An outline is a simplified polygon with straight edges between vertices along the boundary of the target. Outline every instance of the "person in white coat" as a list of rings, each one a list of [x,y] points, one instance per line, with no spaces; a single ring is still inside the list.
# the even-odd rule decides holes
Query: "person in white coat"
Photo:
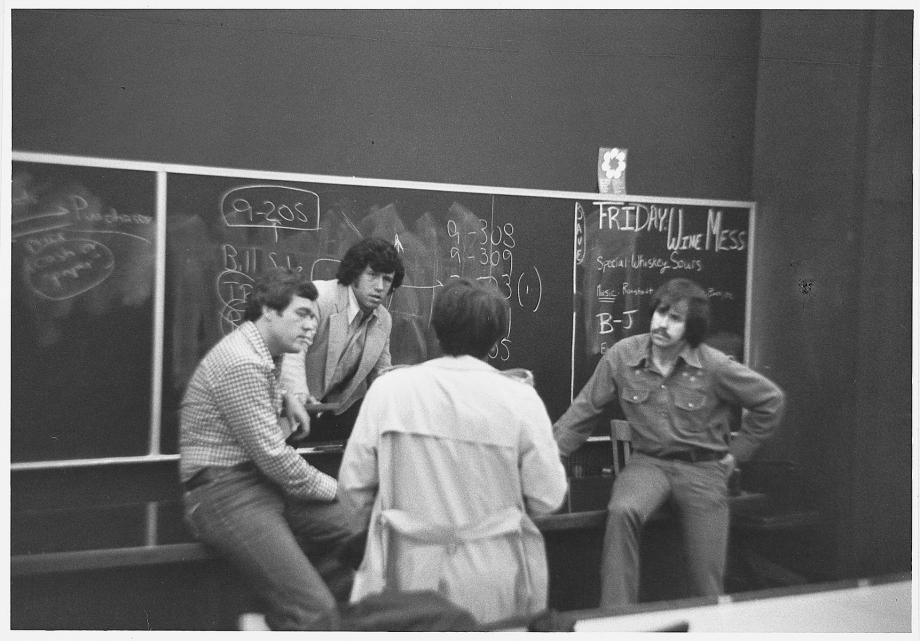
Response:
[[[564,500],[567,482],[546,409],[533,387],[492,367],[485,361],[490,348],[507,333],[509,311],[505,299],[493,288],[466,278],[450,281],[435,299],[432,322],[444,355],[417,365],[392,370],[378,379],[365,398],[343,458],[338,478],[341,491],[368,528],[366,551],[351,592],[351,602],[384,590],[434,590],[472,613],[479,623],[535,614],[547,607],[548,575],[544,540],[530,516],[555,511]]]

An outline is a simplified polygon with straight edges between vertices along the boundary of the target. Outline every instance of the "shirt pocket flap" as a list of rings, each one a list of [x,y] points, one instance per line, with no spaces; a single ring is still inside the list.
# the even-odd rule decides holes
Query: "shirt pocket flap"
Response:
[[[621,394],[621,400],[631,403],[644,403],[647,399],[650,392],[646,389],[623,387]]]
[[[674,402],[677,407],[686,411],[696,411],[705,407],[706,403],[706,396],[699,392],[684,390],[675,391]]]

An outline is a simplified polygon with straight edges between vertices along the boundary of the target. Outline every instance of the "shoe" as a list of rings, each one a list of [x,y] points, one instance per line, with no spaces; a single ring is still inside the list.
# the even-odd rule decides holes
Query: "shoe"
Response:
[[[271,629],[267,624],[264,614],[252,612],[248,612],[240,615],[238,619],[238,629],[241,631],[270,631]]]

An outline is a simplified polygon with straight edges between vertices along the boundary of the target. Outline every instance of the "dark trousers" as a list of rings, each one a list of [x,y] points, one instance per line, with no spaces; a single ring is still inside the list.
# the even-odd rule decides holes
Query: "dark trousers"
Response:
[[[722,594],[729,528],[728,483],[729,470],[718,460],[694,463],[658,459],[635,452],[614,482],[610,501],[603,550],[601,574],[601,607],[607,609],[638,602],[639,589],[640,539],[645,522],[666,501],[670,500],[675,506],[681,530],[693,596],[709,596]]]
[[[266,620],[271,628],[277,630],[335,630],[341,626],[338,603],[347,601],[354,572],[342,562],[341,556],[353,533],[350,515],[340,501],[320,502],[304,501],[285,496],[255,469],[241,470],[227,468],[213,481],[186,492],[184,496],[186,523],[197,538],[220,551],[247,577],[253,589],[267,605]]]

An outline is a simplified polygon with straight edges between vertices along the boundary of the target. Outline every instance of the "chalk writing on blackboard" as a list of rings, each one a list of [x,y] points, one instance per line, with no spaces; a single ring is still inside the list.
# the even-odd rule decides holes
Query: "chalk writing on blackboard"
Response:
[[[10,440],[12,461],[141,455],[148,452],[151,402],[153,299],[155,278],[156,200],[156,176],[155,172],[100,167],[17,161],[12,163],[10,232],[11,250],[11,383]]]
[[[542,279],[536,265],[531,265],[516,271],[514,250],[517,245],[514,223],[510,222],[497,223],[476,216],[455,202],[450,211],[456,215],[446,220],[446,231],[449,241],[448,277],[453,278],[469,277],[488,282],[497,288],[511,305],[536,313],[542,301]],[[511,329],[513,322],[513,313],[508,332],[490,352],[490,358],[507,361],[511,358]]]
[[[62,239],[46,244],[34,254],[25,259],[23,269],[26,280],[32,292],[48,300],[64,300],[78,295],[93,288],[111,275],[114,265],[114,257],[108,247],[94,240],[78,239]]]
[[[576,384],[584,380],[594,360],[616,341],[627,336],[647,331],[646,315],[651,297],[658,286],[670,278],[685,277],[696,281],[704,288],[713,305],[713,332],[735,344],[743,340],[749,217],[747,208],[599,200],[586,205],[576,204],[576,263],[583,274],[581,319],[584,326],[586,366],[576,376]]]
[[[270,227],[278,229],[315,230],[320,227],[320,209],[319,196],[314,192],[304,189],[288,186],[269,184],[255,184],[234,187],[221,194],[219,206],[226,226],[257,227]]]
[[[401,327],[404,339],[413,342],[408,353],[426,356],[431,340],[421,335],[429,332],[435,292],[449,279],[464,277],[492,283],[509,302],[512,308],[538,313],[543,299],[543,278],[537,265],[517,259],[518,235],[511,220],[497,220],[494,210],[486,217],[455,201],[442,216],[425,214],[416,222],[419,232],[408,229],[396,207],[373,205],[365,218],[354,217],[354,212],[345,213],[335,204],[323,203],[322,189],[280,184],[247,184],[225,188],[217,199],[221,225],[227,232],[219,246],[222,268],[216,276],[220,333],[227,334],[242,322],[246,298],[252,289],[254,276],[264,268],[281,267],[307,272],[311,279],[334,278],[340,256],[315,255],[316,250],[346,245],[345,238],[328,240],[331,231],[343,231],[351,243],[353,233],[379,235],[392,242],[408,267],[403,286],[384,303]],[[511,359],[513,318],[507,333],[492,350],[489,357],[505,362]],[[320,221],[322,210],[342,219],[340,226]],[[229,230],[249,227],[252,232],[244,235]],[[424,242],[421,237],[430,235],[434,242]],[[397,352],[409,344],[393,345]],[[284,240],[278,234],[285,229]]]
[[[247,299],[253,288],[254,282],[253,278],[245,273],[233,270],[225,270],[218,275],[217,290],[222,306],[219,311],[222,332],[226,335],[242,323]]]
[[[685,227],[685,211],[683,207],[675,206],[665,206],[603,201],[594,201],[593,205],[598,207],[597,225],[599,230],[667,233],[666,248],[670,250],[745,251],[747,241],[747,230],[730,228],[723,229],[723,211],[715,208],[708,208],[704,230],[695,219],[696,226],[692,227],[688,220]]]
[[[146,300],[150,294],[149,269],[152,265],[153,216],[135,211],[121,211],[78,181],[66,178],[57,183],[54,179],[34,177],[28,170],[18,170],[13,179],[12,216],[12,239],[20,251],[22,279],[31,294],[45,301],[64,301],[86,294],[117,274],[114,288],[118,290],[116,303]],[[109,296],[96,297],[91,304],[104,306],[96,312],[101,313],[106,307]]]
[[[571,335],[572,248],[571,201],[449,190],[356,184],[277,181],[172,173],[167,176],[167,218],[164,391],[164,416],[171,418],[193,368],[208,349],[242,321],[245,302],[258,274],[278,266],[308,273],[310,280],[335,280],[339,263],[349,247],[362,238],[375,237],[394,243],[406,269],[403,283],[384,303],[393,319],[389,345],[393,364],[414,364],[442,354],[430,322],[436,293],[453,278],[462,277],[492,283],[508,301],[511,311],[510,328],[488,356],[497,368],[520,367],[534,371],[536,387],[555,416],[563,412],[568,401],[569,368],[559,366],[571,360],[571,345],[556,338],[555,332]]]

